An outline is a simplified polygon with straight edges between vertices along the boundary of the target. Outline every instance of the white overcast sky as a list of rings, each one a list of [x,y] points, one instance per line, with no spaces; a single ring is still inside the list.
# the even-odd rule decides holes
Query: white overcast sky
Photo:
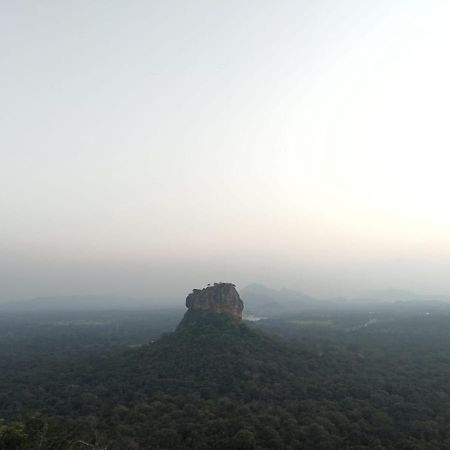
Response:
[[[450,295],[450,2],[442,0],[346,0],[86,1],[0,1],[0,301],[41,295],[80,294],[180,295],[211,281],[259,282],[302,289],[317,295],[345,295],[364,289],[395,287]]]

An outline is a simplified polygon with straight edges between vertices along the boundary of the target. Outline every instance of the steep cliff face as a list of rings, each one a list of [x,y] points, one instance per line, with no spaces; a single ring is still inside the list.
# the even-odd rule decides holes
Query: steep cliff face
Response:
[[[212,286],[209,286],[203,289],[194,289],[192,293],[187,296],[186,301],[186,306],[189,311],[198,311],[227,314],[238,321],[242,319],[243,303],[236,289],[234,284],[228,283],[216,283]]]
[[[196,310],[227,314],[228,314],[237,320],[242,320],[242,311],[244,308],[244,304],[239,296],[235,286],[231,283],[214,283],[214,286],[209,286],[204,289],[196,289],[186,297],[186,307],[191,311],[196,311]]]

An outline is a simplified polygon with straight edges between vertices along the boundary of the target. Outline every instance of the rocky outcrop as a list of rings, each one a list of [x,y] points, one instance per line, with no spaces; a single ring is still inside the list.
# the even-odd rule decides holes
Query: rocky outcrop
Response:
[[[186,306],[189,311],[187,312],[196,311],[218,313],[226,314],[239,321],[242,319],[243,303],[233,283],[214,283],[214,286],[209,286],[203,289],[194,289],[192,293],[187,296],[186,301]]]

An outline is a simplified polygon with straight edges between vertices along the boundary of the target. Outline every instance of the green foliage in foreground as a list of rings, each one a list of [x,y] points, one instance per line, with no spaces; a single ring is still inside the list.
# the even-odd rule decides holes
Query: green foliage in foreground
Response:
[[[345,332],[301,325],[294,321],[290,329],[281,322],[274,324],[298,341],[289,343],[243,324],[237,324],[221,315],[196,315],[176,332],[163,335],[156,343],[130,347],[129,332],[125,345],[95,346],[103,333],[111,333],[103,327],[89,327],[91,338],[87,339],[85,328],[71,329],[73,341],[68,337],[63,347],[48,334],[40,334],[40,341],[20,339],[17,333],[32,336],[31,328],[20,329],[0,346],[0,418],[0,449],[152,449],[240,450],[262,449],[450,449],[450,317],[441,317],[424,322],[412,317]],[[78,331],[85,338],[83,346],[76,338]],[[43,333],[40,324],[34,332]]]

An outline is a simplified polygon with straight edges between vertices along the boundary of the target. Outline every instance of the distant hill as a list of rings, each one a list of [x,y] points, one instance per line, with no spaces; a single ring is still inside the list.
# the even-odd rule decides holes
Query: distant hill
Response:
[[[358,297],[346,298],[341,297],[328,299],[321,299],[310,296],[300,291],[282,288],[278,290],[269,288],[260,284],[251,284],[240,291],[245,304],[244,316],[273,317],[295,314],[311,311],[342,310],[369,310],[376,311],[380,310],[387,311],[409,311],[410,313],[425,312],[429,309],[447,310],[450,303],[450,297],[439,295],[423,295],[399,289],[389,289],[368,291]]]
[[[244,314],[249,314],[261,316],[271,316],[294,312],[300,312],[306,309],[319,308],[325,305],[325,302],[310,296],[300,291],[292,290],[284,288],[278,290],[272,289],[260,284],[251,284],[241,290],[241,296],[245,303],[245,307]]]
[[[360,296],[351,298],[320,299],[309,295],[301,291],[283,288],[278,290],[254,283],[247,286],[241,290],[241,296],[245,303],[244,319],[252,316],[261,317],[273,317],[313,310],[349,308],[369,308],[390,307],[395,304],[403,308],[426,308],[427,306],[444,307],[450,303],[450,297],[442,295],[424,295],[404,290],[394,289],[375,290],[364,292]],[[105,295],[91,295],[79,296],[74,295],[70,296],[59,296],[37,297],[32,299],[0,303],[0,312],[76,311],[134,310],[173,307],[179,306],[179,302],[170,297],[148,298],[139,298],[123,296]]]

